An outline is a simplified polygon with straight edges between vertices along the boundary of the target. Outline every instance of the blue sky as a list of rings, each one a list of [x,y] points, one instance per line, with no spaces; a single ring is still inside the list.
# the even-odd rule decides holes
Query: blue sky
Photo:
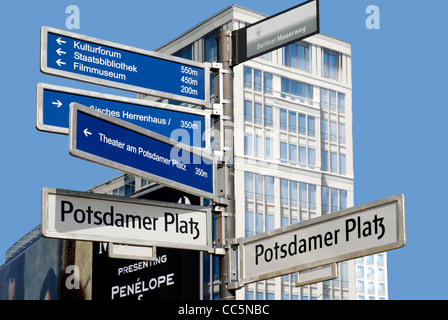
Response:
[[[448,106],[444,97],[448,65],[444,56],[447,48],[445,19],[448,3],[438,0],[419,1],[353,0],[320,0],[321,33],[339,38],[352,44],[354,165],[355,169],[355,206],[400,193],[406,195],[407,246],[390,252],[388,256],[389,299],[447,299],[446,282],[447,254],[445,250],[448,218],[445,202],[446,192],[443,181],[447,179],[446,146]],[[0,129],[2,181],[0,195],[0,264],[4,264],[4,252],[21,237],[40,223],[41,188],[48,187],[82,191],[121,174],[116,171],[68,155],[68,136],[42,132],[36,130],[36,85],[40,82],[130,97],[136,97],[133,93],[106,88],[42,74],[39,67],[40,43],[40,28],[44,25],[66,30],[66,7],[73,4],[80,8],[80,28],[78,33],[152,51],[232,3],[270,16],[303,2],[286,0],[268,1],[244,0],[236,1],[210,0],[170,1],[76,1],[41,1],[10,1],[3,3],[0,12],[0,28],[2,35],[0,91],[1,103]],[[368,30],[364,23],[369,15],[365,12],[368,5],[377,5],[380,10],[380,30]]]

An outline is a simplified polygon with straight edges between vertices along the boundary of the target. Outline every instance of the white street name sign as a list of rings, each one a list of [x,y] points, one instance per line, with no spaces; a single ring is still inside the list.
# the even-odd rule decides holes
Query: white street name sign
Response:
[[[58,189],[44,188],[42,192],[42,235],[51,238],[106,242],[139,246],[150,246],[197,250],[213,252],[211,235],[212,233],[211,212],[209,208],[197,206],[114,196],[99,194]]]
[[[241,286],[253,282],[308,269],[402,247],[406,245],[405,218],[405,198],[401,194],[327,215],[247,238],[238,240],[240,255],[240,277],[239,281]]]

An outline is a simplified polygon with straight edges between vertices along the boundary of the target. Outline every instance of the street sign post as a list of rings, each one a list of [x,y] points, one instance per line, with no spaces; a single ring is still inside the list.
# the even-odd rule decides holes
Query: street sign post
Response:
[[[251,59],[311,36],[315,34],[319,33],[319,4],[318,0],[311,0],[250,25],[244,28],[234,31],[234,64],[236,65]]]
[[[163,247],[196,250],[212,252],[212,233],[211,210],[205,207],[140,199],[58,189],[44,188],[42,192],[42,235],[51,238],[106,242],[131,245],[151,247]]]
[[[217,200],[214,177],[215,177],[216,165],[214,157],[202,149],[188,146],[132,124],[81,105],[72,102],[70,113],[69,151],[71,155],[159,183],[177,189],[213,200]]]
[[[211,111],[176,106],[140,99],[134,99],[53,85],[40,83],[37,86],[37,107],[36,128],[42,131],[64,134],[69,134],[69,104],[75,102],[87,106],[95,110],[122,120],[129,122],[177,141],[180,137],[183,143],[191,146],[210,149],[210,119]]]
[[[49,27],[41,27],[41,71],[44,73],[111,87],[199,105],[209,106],[210,88],[210,64],[198,62],[123,45]]]
[[[241,286],[253,282],[308,269],[402,247],[406,245],[405,218],[405,202],[403,194],[391,197],[299,223],[265,233],[239,240],[240,270],[240,277],[239,282]]]

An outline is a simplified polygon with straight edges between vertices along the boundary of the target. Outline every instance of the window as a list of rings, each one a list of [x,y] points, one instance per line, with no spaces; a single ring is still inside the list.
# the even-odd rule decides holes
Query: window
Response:
[[[299,115],[299,133],[302,134],[306,135],[307,131],[306,130],[306,115],[300,114]]]
[[[323,171],[327,171],[329,170],[328,157],[328,151],[322,150],[322,163],[321,170]]]
[[[191,44],[187,46],[173,54],[175,56],[191,60],[194,60],[193,53],[193,45]]]
[[[308,117],[308,136],[314,137],[315,135],[315,117],[309,116]]]
[[[328,109],[328,90],[323,88],[321,88],[320,93],[321,93],[320,98],[320,105],[322,109]]]
[[[364,292],[364,281],[358,280],[357,283],[357,292]]]
[[[262,91],[262,72],[259,70],[254,69],[254,90],[257,91]]]
[[[249,172],[245,172],[245,195],[246,199],[252,199],[253,197],[253,174]]]
[[[322,72],[322,76],[327,78],[336,79],[337,77],[337,53],[325,49],[323,53],[323,61]]]
[[[341,113],[345,113],[345,94],[341,93],[338,93],[338,112]]]
[[[252,134],[246,133],[244,135],[244,154],[247,155],[251,156],[252,154],[253,147],[252,144]]]
[[[289,159],[291,163],[292,164],[297,164],[297,146],[293,144],[289,144]]]
[[[252,69],[247,67],[244,67],[244,87],[247,88],[252,89]]]
[[[338,172],[337,159],[337,153],[330,152],[330,170],[332,173],[336,173]]]
[[[339,139],[338,140],[340,144],[344,144],[346,143],[345,132],[345,124],[341,124],[341,122],[338,126]]]
[[[280,179],[280,191],[281,191],[280,195],[281,199],[280,199],[282,204],[288,204],[288,180],[284,179]]]
[[[253,216],[253,212],[249,211],[246,211],[245,219],[246,217],[245,226],[245,231],[246,237],[248,237],[254,235],[254,231]]]
[[[305,71],[310,72],[310,53],[309,44],[304,42],[300,42],[298,43],[289,45],[284,48],[284,65],[300,69]]]
[[[285,163],[288,159],[288,147],[287,143],[283,142],[281,142],[280,145],[280,155],[281,161]]]
[[[258,135],[255,135],[255,157],[262,158],[263,158],[263,150],[262,137]]]
[[[265,158],[268,159],[272,159],[273,157],[272,151],[273,145],[273,140],[271,138],[267,138],[266,136],[265,141]]]
[[[266,106],[265,104],[264,109],[264,125],[267,127],[272,127],[273,125],[273,110],[272,106]]]
[[[295,133],[297,129],[297,113],[292,111],[289,111],[289,132],[291,132]]]
[[[322,119],[321,120],[321,136],[322,140],[328,140],[328,120]]]
[[[252,121],[252,102],[250,101],[245,100],[244,103],[244,117],[245,121]]]
[[[316,164],[316,154],[315,149],[312,148],[308,148],[308,164],[312,169]]]
[[[259,103],[255,103],[254,106],[254,120],[256,124],[262,124],[262,105]]]
[[[265,176],[265,200],[268,202],[273,202],[274,200],[274,178],[271,176]]]
[[[316,185],[312,184],[308,184],[308,205],[310,209],[315,209],[316,207]]]
[[[322,211],[324,215],[329,212],[333,212],[345,209],[347,205],[346,201],[347,197],[347,190],[342,190],[335,188],[330,188],[326,186],[322,186]]]
[[[304,147],[300,146],[299,149],[299,161],[301,165],[306,165],[307,161],[306,152],[306,147]]]
[[[280,129],[283,130],[287,130],[288,126],[287,121],[288,121],[287,116],[287,110],[283,109],[280,109]]]
[[[343,175],[347,174],[346,173],[346,156],[341,154],[339,156],[339,173]]]
[[[293,80],[288,79],[283,77],[281,81],[282,89],[281,87],[282,93],[282,98],[288,98],[292,100],[300,99],[301,102],[307,102],[312,105],[313,86]]]
[[[216,29],[204,37],[204,56],[205,62],[213,62],[217,61],[217,44],[216,35],[218,31],[218,29]]]
[[[268,94],[272,94],[273,92],[273,75],[270,73],[266,73],[265,71],[264,76],[264,93]]]
[[[263,200],[263,176],[259,174],[255,174],[255,196],[257,200]]]
[[[357,277],[362,278],[364,277],[364,267],[362,266],[357,266],[357,270],[356,275]]]
[[[297,191],[297,182],[295,181],[290,181],[290,205],[293,206],[297,206],[298,202]]]

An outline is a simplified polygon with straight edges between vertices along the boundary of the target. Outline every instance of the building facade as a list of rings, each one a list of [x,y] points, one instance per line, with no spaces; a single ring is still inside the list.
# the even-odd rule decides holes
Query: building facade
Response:
[[[238,65],[234,69],[234,136],[236,215],[236,237],[245,237],[271,230],[354,206],[354,172],[353,167],[351,44],[329,36],[319,34]],[[385,253],[338,264],[338,279],[301,287],[295,287],[295,274],[251,284],[237,292],[237,299],[387,299],[387,257]],[[236,30],[266,17],[261,14],[233,5],[219,12],[161,47],[156,51],[202,62],[215,62],[217,58],[216,36],[219,30]],[[209,287],[210,299],[217,298],[216,291],[217,269],[212,258],[208,258],[211,280]]]

